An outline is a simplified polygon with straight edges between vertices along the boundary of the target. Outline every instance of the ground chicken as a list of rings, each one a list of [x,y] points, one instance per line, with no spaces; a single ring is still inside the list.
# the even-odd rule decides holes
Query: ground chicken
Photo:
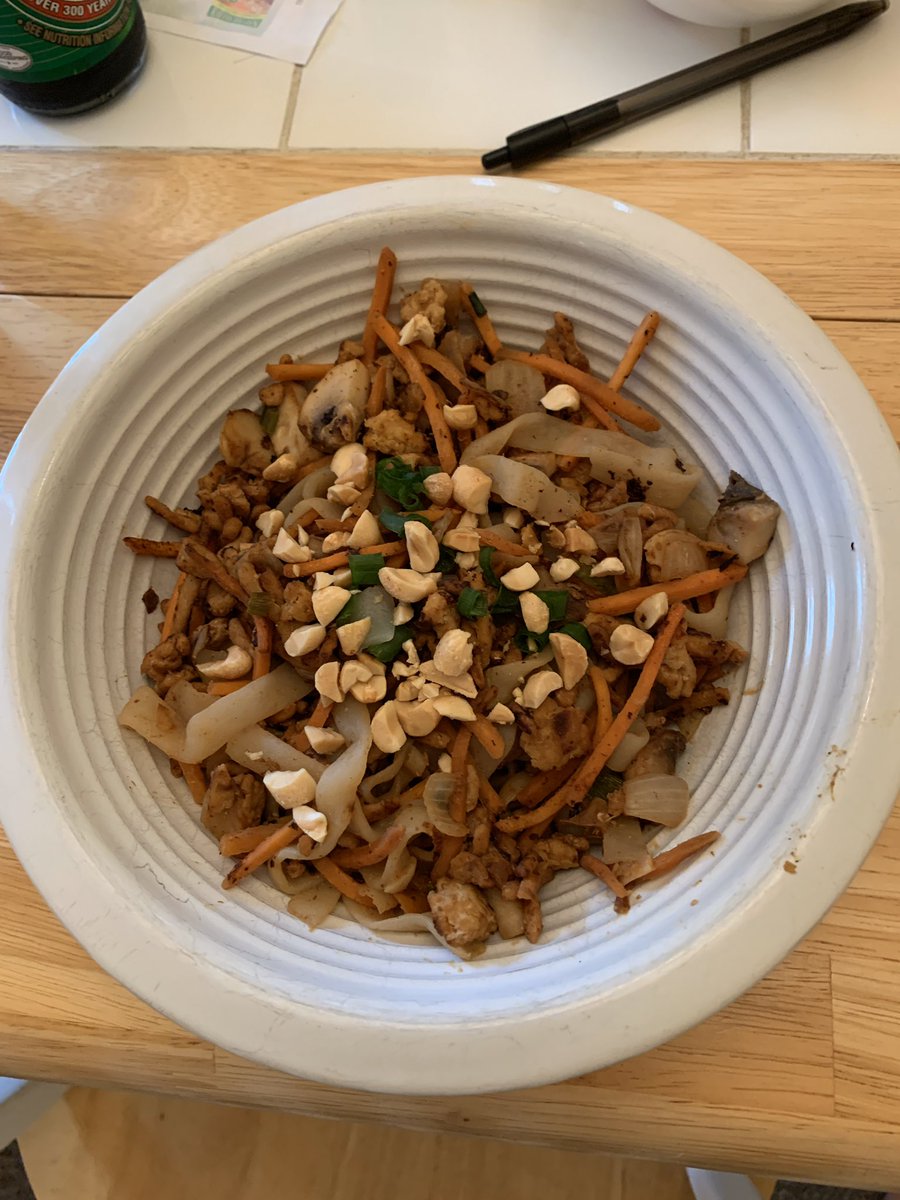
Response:
[[[284,588],[284,601],[281,611],[281,621],[296,622],[300,624],[312,624],[315,620],[312,604],[312,587],[303,581],[297,580],[286,584]]]
[[[659,682],[670,699],[679,699],[691,696],[697,683],[697,672],[696,667],[687,649],[685,638],[679,638],[671,644],[666,653],[658,677]]]
[[[566,362],[583,371],[590,371],[589,360],[577,344],[571,320],[558,311],[554,316],[554,326],[546,332],[541,352],[561,361]]]
[[[402,299],[400,307],[402,321],[406,323],[418,313],[423,314],[430,323],[435,334],[440,334],[446,323],[446,313],[447,295],[445,289],[436,278],[425,279],[420,288]]]
[[[428,895],[428,902],[438,932],[451,947],[462,949],[476,949],[497,929],[497,922],[492,909],[475,886],[444,877]]]
[[[679,730],[668,728],[654,733],[648,742],[637,754],[625,772],[626,781],[647,776],[672,775],[676,773],[677,763],[686,746],[685,738]]]
[[[484,859],[468,851],[460,851],[451,862],[449,869],[450,877],[457,882],[469,884],[482,888],[489,888],[494,885]]]
[[[536,710],[523,712],[519,719],[521,747],[530,758],[533,768],[542,771],[552,770],[575,758],[582,757],[590,751],[592,739],[592,724],[581,710],[573,707],[564,707],[551,695]]]
[[[379,414],[366,420],[367,431],[363,439],[365,447],[386,455],[423,454],[426,449],[426,441],[424,435],[420,433],[402,416],[395,409],[386,409]]]
[[[690,633],[684,638],[687,651],[695,662],[701,662],[729,669],[742,663],[747,657],[746,651],[733,642],[716,639],[701,633]]]
[[[433,627],[438,638],[442,637],[446,632],[459,628],[460,622],[457,609],[439,592],[433,592],[427,599],[421,612],[421,617]]]
[[[214,581],[210,581],[207,591],[207,608],[213,617],[224,617],[230,615],[236,606],[236,598]]]
[[[178,634],[168,638],[146,654],[141,665],[141,672],[158,685],[169,675],[181,671],[184,666],[184,659],[190,655],[190,641],[186,635]]]
[[[233,763],[219,765],[212,771],[201,811],[201,822],[217,838],[260,823],[267,793],[261,780]]]
[[[532,870],[546,868],[556,871],[572,869],[578,866],[581,855],[589,849],[590,843],[586,838],[567,834],[555,834],[548,837],[539,839],[525,849],[524,856],[517,869],[517,873],[521,876]]]
[[[364,352],[363,342],[352,339],[346,339],[340,343],[336,362],[339,364],[352,359],[362,359]]]

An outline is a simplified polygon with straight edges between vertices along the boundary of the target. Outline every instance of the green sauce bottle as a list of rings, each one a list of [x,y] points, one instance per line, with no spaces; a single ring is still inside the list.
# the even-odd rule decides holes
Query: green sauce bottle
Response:
[[[0,0],[0,94],[25,110],[47,116],[75,114],[99,106],[122,91],[138,76],[144,64],[147,46],[144,20],[137,0]]]

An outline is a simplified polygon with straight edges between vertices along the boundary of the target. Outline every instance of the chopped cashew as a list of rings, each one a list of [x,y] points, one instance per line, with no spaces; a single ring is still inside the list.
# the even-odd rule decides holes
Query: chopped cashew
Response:
[[[301,805],[308,805],[314,801],[316,793],[316,781],[305,768],[294,771],[269,771],[264,774],[263,783],[278,804],[283,808],[294,808]]]
[[[569,411],[577,411],[581,405],[579,393],[575,388],[567,384],[557,384],[549,390],[545,396],[541,398],[540,403],[549,412]]]
[[[395,703],[395,709],[400,723],[406,734],[412,737],[426,736],[434,731],[441,718],[441,714],[435,709],[433,701],[428,699],[414,699],[410,702],[403,702],[399,697],[400,689],[407,685],[400,685],[397,690],[398,699]]]
[[[459,505],[473,513],[480,514],[487,514],[492,480],[486,473],[470,465],[462,465],[457,467],[452,476],[453,490],[453,497]]]
[[[440,548],[434,535],[426,525],[419,521],[410,520],[405,523],[404,534],[408,550],[410,566],[413,570],[424,573],[432,571],[438,562],[440,552]]]
[[[540,634],[546,632],[549,625],[550,613],[548,605],[539,597],[532,592],[523,592],[520,596],[520,606],[526,629],[533,633]]]
[[[401,602],[396,605],[393,615],[393,623],[395,627],[405,624],[411,620],[415,616],[415,611],[409,603]]]
[[[383,700],[386,695],[386,678],[382,676],[372,676],[368,679],[354,684],[350,689],[350,693],[354,698],[363,703],[373,703]]]
[[[563,531],[554,526],[548,529],[545,536],[547,545],[554,549],[561,550],[565,548],[566,544],[566,540]]]
[[[345,693],[352,687],[361,682],[365,682],[373,678],[373,672],[356,658],[345,662],[340,668],[340,689]]]
[[[444,753],[439,756],[437,764],[439,772],[445,773],[446,774],[451,772],[452,768],[452,764],[451,755]]]
[[[667,593],[660,591],[648,597],[635,608],[634,617],[636,625],[645,631],[650,629],[667,614],[669,606]]]
[[[318,622],[323,626],[333,621],[350,599],[352,593],[347,589],[333,585],[314,592],[312,596],[312,606]]]
[[[327,835],[328,824],[326,815],[307,805],[300,805],[292,809],[292,819],[295,825],[315,842],[323,842]]]
[[[419,696],[419,692],[413,682],[408,680],[404,680],[397,685],[395,692],[395,699],[399,702],[412,702],[417,700]]]
[[[549,670],[540,670],[530,675],[522,691],[520,703],[525,707],[533,709],[539,708],[551,693],[563,686],[563,680],[557,672]]]
[[[322,545],[322,553],[327,554],[343,549],[348,546],[350,541],[350,534],[342,531],[336,531],[328,534],[323,540]]]
[[[576,560],[565,557],[560,557],[551,564],[549,571],[551,578],[555,581],[560,582],[565,581],[572,577],[580,569],[579,564]]]
[[[437,472],[426,477],[423,483],[424,490],[433,503],[443,505],[450,501],[453,491],[453,483],[450,475],[444,472]]]
[[[438,696],[433,702],[436,710],[441,716],[460,721],[475,721],[477,717],[470,703],[464,698],[457,696]]]
[[[360,497],[361,491],[355,484],[345,480],[333,483],[328,489],[326,493],[327,499],[335,503],[340,503],[346,505],[351,504]]]
[[[332,457],[330,467],[337,480],[345,479],[348,474],[355,474],[359,469],[361,465],[367,470],[367,457],[365,448],[359,443],[349,443],[338,448]],[[365,484],[365,478],[363,478],[361,486]]]
[[[532,564],[525,563],[520,566],[512,569],[501,576],[501,583],[511,591],[522,592],[534,587],[539,581],[540,576]]]
[[[222,680],[226,681],[240,679],[251,670],[253,663],[251,655],[241,647],[232,644],[224,658],[196,664],[198,671],[207,678],[214,680]]]
[[[271,509],[259,515],[256,522],[256,527],[265,538],[272,537],[276,535],[283,526],[285,517],[283,512],[278,509]]]
[[[290,657],[301,657],[319,647],[324,640],[326,631],[321,624],[312,624],[310,625],[302,626],[292,632],[284,643],[285,653]]]
[[[312,553],[308,546],[303,546],[294,538],[290,536],[284,528],[279,528],[272,552],[275,557],[284,562],[291,563],[299,563],[309,561],[312,557]]]
[[[515,717],[513,713],[505,704],[497,703],[487,715],[488,719],[497,724],[505,725],[514,723]]]
[[[559,671],[566,689],[571,689],[583,678],[588,669],[589,664],[587,651],[581,643],[567,634],[557,632],[551,634],[549,639]]]
[[[446,675],[455,678],[469,671],[473,661],[473,649],[470,633],[461,629],[453,629],[446,632],[440,639],[434,651],[433,662],[437,670]]]
[[[448,531],[443,538],[443,544],[455,550],[465,552],[477,552],[480,547],[480,540],[477,530],[461,528],[457,528]]]
[[[380,529],[377,520],[373,514],[367,510],[362,513],[356,521],[350,535],[347,545],[352,548],[357,549],[377,544],[381,537]]]
[[[462,570],[468,570],[474,568],[478,561],[478,556],[473,552],[456,553],[455,559],[457,566]]]
[[[432,574],[423,574],[413,569],[384,567],[378,572],[380,584],[394,599],[411,603],[421,600],[436,590],[436,577]]]
[[[448,426],[452,429],[471,429],[475,427],[478,417],[475,405],[465,404],[443,405],[443,414]]]
[[[314,752],[318,754],[327,755],[338,751],[346,744],[344,738],[337,730],[318,727],[308,724],[304,728],[305,734]]]
[[[346,588],[350,587],[352,579],[352,574],[349,568],[342,568],[331,573],[320,571],[313,576],[313,590],[318,591],[332,585]]]
[[[337,661],[330,661],[321,666],[315,673],[314,680],[316,689],[322,698],[339,703],[345,698],[339,682],[341,664]]]
[[[293,482],[299,469],[299,465],[293,453],[284,452],[262,471],[263,478],[268,481],[283,482]]]
[[[357,661],[366,667],[372,675],[376,675],[384,677],[386,674],[386,665],[370,654],[360,652],[357,656]]]
[[[456,675],[449,675],[438,670],[433,661],[429,660],[421,665],[419,672],[423,679],[438,687],[438,692],[441,687],[472,699],[478,695],[478,689],[471,674],[467,672]]]
[[[570,553],[583,554],[596,554],[597,546],[593,538],[574,521],[567,523],[565,531],[565,547]]]
[[[417,341],[422,343],[429,348],[433,348],[435,344],[435,331],[427,317],[422,313],[416,313],[401,328],[398,341],[401,346],[407,346]]]
[[[371,722],[371,733],[374,744],[385,753],[392,753],[397,751],[403,746],[407,739],[407,735],[400,722],[395,701],[391,700],[381,705],[375,713]]]
[[[621,575],[625,573],[625,566],[619,557],[612,556],[604,558],[590,570],[591,577],[601,577]]]
[[[366,617],[337,628],[337,636],[344,653],[349,656],[356,654],[361,648],[371,628],[371,617]]]
[[[503,509],[502,516],[503,522],[512,529],[521,529],[525,523],[525,515],[518,507],[508,506]]]
[[[624,665],[631,666],[642,664],[647,658],[654,644],[654,639],[650,634],[627,624],[620,624],[614,630],[609,639],[609,649],[613,658]]]

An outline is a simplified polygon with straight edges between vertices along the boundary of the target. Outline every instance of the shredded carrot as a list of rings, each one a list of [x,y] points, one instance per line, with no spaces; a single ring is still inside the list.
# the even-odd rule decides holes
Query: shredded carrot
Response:
[[[310,744],[305,732],[306,727],[322,728],[326,724],[333,709],[333,702],[324,698],[320,697],[313,711],[304,724],[304,729],[300,731],[295,741],[295,748],[299,750],[304,751],[310,748]]]
[[[320,380],[334,367],[334,363],[293,363],[289,364],[279,363],[277,364],[267,364],[265,369],[268,376],[275,381],[280,382]]]
[[[492,759],[498,759],[502,757],[505,751],[505,744],[500,734],[495,726],[483,716],[479,716],[475,722],[471,723],[472,734]]]
[[[297,841],[300,835],[298,830],[291,825],[277,826],[273,832],[246,855],[229,873],[223,881],[222,887],[226,890],[230,889],[264,864],[280,850]]]
[[[682,601],[716,591],[738,582],[745,577],[748,568],[743,564],[735,563],[728,567],[695,573],[682,579],[643,586],[589,601],[587,606],[591,611],[612,615],[620,615],[631,612],[644,600],[661,592],[665,592],[670,601]]]
[[[217,681],[209,684],[207,691],[208,695],[219,696],[224,696],[229,695],[244,688],[251,681],[246,679],[241,680],[229,681]]]
[[[452,436],[443,414],[444,398],[438,395],[433,384],[416,356],[406,347],[400,345],[397,332],[385,317],[379,315],[374,320],[374,327],[377,334],[406,371],[412,381],[420,387],[424,396],[424,407],[430,424],[442,470],[449,474],[453,473],[457,464]]]
[[[584,853],[580,860],[580,865],[602,881],[616,897],[623,899],[628,898],[629,892],[623,883],[618,879],[607,865],[595,856],[589,853]]]
[[[468,756],[472,735],[471,729],[467,726],[461,726],[457,731],[451,754],[451,772],[454,778],[454,789],[449,802],[449,814],[452,821],[465,822],[468,781]]]
[[[476,311],[471,299],[474,290],[470,284],[463,282],[460,287],[463,304],[474,323],[485,344],[492,355],[496,358],[503,347],[490,318],[485,310],[480,316]]]
[[[469,362],[471,367],[485,375],[491,364],[479,354],[474,354],[470,356]]]
[[[378,337],[377,324],[378,318],[383,318],[389,305],[397,264],[397,257],[389,247],[384,247],[380,252],[369,310],[362,339],[363,349],[363,361],[368,365],[374,361]]]
[[[500,796],[487,778],[479,773],[479,795],[489,812],[495,815],[503,810],[506,806]]]
[[[718,841],[721,835],[715,831],[711,831],[704,834],[696,836],[656,856],[652,860],[653,865],[651,870],[644,875],[633,881],[633,883],[645,883],[665,875],[679,866],[688,859]]]
[[[327,881],[347,898],[364,907],[375,910],[375,903],[366,889],[345,872],[333,860],[326,858],[313,860],[310,865],[314,867]]]
[[[172,509],[156,497],[147,494],[144,498],[144,503],[154,513],[162,517],[170,524],[186,533],[193,534],[199,531],[201,520],[200,515],[181,509]]]
[[[340,551],[330,555],[303,563],[289,564],[285,569],[284,573],[286,577],[295,579],[314,574],[320,571],[330,571],[348,566],[350,551]],[[408,552],[405,542],[396,541],[367,547],[358,551],[359,554],[373,554],[380,553],[386,556],[404,555]]]
[[[181,593],[188,577],[184,571],[180,572],[171,596],[166,607],[165,617],[161,633],[161,641],[165,641],[173,634],[176,611]]]
[[[465,842],[465,837],[457,837],[443,836],[439,855],[435,861],[432,871],[432,879],[436,881],[446,876],[452,861],[461,850]]]
[[[183,776],[189,787],[193,798],[198,804],[202,804],[207,790],[207,782],[204,770],[199,764],[179,763]]]
[[[566,781],[578,769],[579,760],[575,759],[561,765],[549,771],[535,775],[515,797],[516,801],[524,808],[534,808]]]
[[[594,691],[597,710],[595,737],[597,741],[606,734],[613,722],[613,713],[609,685],[601,667],[591,666],[590,671],[591,682]]]
[[[640,406],[615,391],[607,384],[588,373],[547,355],[504,349],[499,352],[499,358],[523,362],[534,367],[543,373],[571,385],[583,395],[595,400],[607,410],[645,431],[652,432],[661,428],[658,420]]]
[[[355,520],[352,516],[344,520],[334,518],[319,517],[314,523],[319,531],[323,533],[336,532],[340,531],[345,532],[349,532],[355,524]]]
[[[273,638],[273,624],[268,618],[261,616],[254,616],[256,639],[252,676],[253,681],[269,673],[271,666],[271,658]]]
[[[656,638],[635,685],[624,706],[603,735],[597,741],[593,749],[570,780],[555,794],[534,810],[516,813],[497,822],[497,827],[501,832],[514,833],[538,825],[546,819],[552,817],[568,804],[580,801],[622,740],[648,698],[663,662],[664,656],[685,613],[684,605],[676,604],[670,610]]]
[[[429,911],[429,906],[425,896],[408,892],[400,892],[395,894],[395,898],[404,913],[424,913]]]
[[[180,541],[159,541],[150,539],[134,537],[124,537],[123,542],[137,557],[176,558],[180,548]]]
[[[582,406],[588,412],[581,423],[585,426],[591,428],[600,427],[612,431],[622,432],[621,427],[618,423],[596,399],[586,394],[581,394]],[[565,456],[567,459],[574,456]]]
[[[332,861],[342,868],[358,869],[365,866],[371,866],[383,861],[404,840],[405,834],[401,827],[394,825],[373,842],[353,849],[336,849],[330,856]]]
[[[419,343],[415,343],[410,346],[411,351],[422,365],[430,367],[461,392],[470,386],[466,377],[448,357],[436,350]]]
[[[619,391],[630,375],[644,351],[655,335],[660,323],[660,316],[658,312],[652,311],[647,313],[633,335],[613,375],[610,379],[609,384],[615,391]]]
[[[219,851],[222,856],[229,857],[235,857],[243,855],[253,850],[269,837],[275,828],[282,828],[290,824],[291,818],[289,814],[277,823],[277,827],[270,823],[250,827],[236,832],[223,835],[219,840]]]
[[[377,368],[372,384],[366,406],[366,417],[370,418],[378,415],[383,411],[386,394],[387,367],[383,365]]]
[[[528,551],[525,547],[487,529],[478,529],[478,533],[480,541],[510,556],[517,557],[526,557],[533,558],[537,556]]]

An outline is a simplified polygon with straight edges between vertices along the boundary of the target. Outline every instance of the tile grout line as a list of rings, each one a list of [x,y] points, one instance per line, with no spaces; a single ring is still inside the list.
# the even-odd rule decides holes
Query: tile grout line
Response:
[[[279,137],[277,150],[284,151],[289,149],[289,142],[295,114],[302,75],[302,67],[294,65],[287,99],[285,113]]]
[[[751,151],[751,79],[743,79],[740,84],[740,150],[743,155],[749,155]],[[751,31],[749,27],[741,28],[740,37],[740,46],[747,46],[751,40]]]

